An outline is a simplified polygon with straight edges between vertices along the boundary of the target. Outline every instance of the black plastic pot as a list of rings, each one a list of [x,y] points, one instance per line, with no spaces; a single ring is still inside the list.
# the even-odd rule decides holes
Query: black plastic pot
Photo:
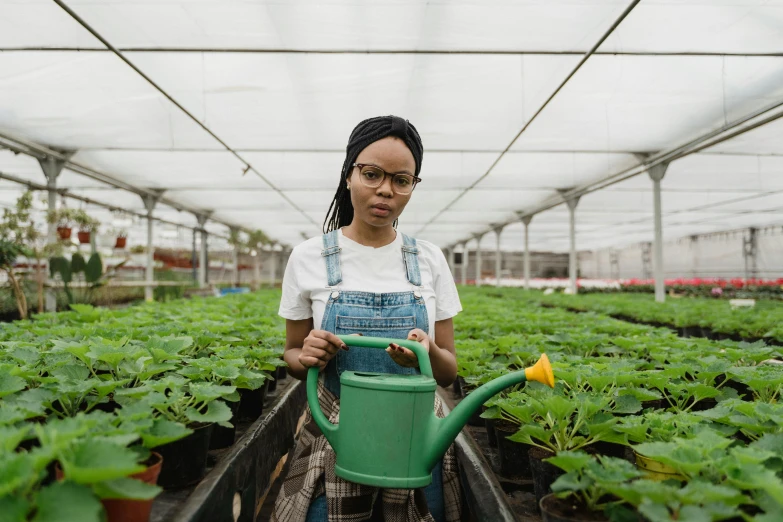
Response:
[[[626,445],[604,441],[600,441],[591,445],[595,453],[606,456],[629,460],[630,462],[634,462],[632,452],[630,452],[630,458],[628,455],[628,448]]]
[[[506,421],[495,421],[494,425],[497,438],[497,443],[501,474],[505,477],[510,478],[524,478],[528,479],[532,477],[529,456],[530,445],[512,441],[507,438],[518,431],[518,427]]]
[[[648,401],[643,401],[642,406],[643,410],[651,409],[652,410],[662,410],[667,408],[670,406],[666,399],[660,398],[662,399],[656,399]]]
[[[275,391],[277,387],[276,371],[273,379],[267,379],[267,393],[271,393]]]
[[[489,446],[494,448],[498,446],[496,430],[495,429],[495,419],[484,419],[488,440]]]
[[[463,381],[462,377],[458,376],[454,382],[453,385],[453,390],[456,396],[462,397],[462,385]]]
[[[482,411],[481,407],[477,408],[471,415],[468,421],[468,425],[476,427],[484,427],[485,425],[484,419],[480,416]]]
[[[703,411],[708,410],[714,408],[717,404],[717,400],[714,398],[705,398],[695,403],[692,407],[692,411]]]
[[[288,375],[287,371],[287,367],[283,366],[277,368],[275,373],[275,377],[277,381],[281,381],[286,379]]]
[[[269,381],[267,379],[261,387],[255,390],[240,389],[240,404],[238,414],[238,420],[254,421],[263,413],[263,405],[266,395]]]
[[[529,451],[529,463],[533,478],[534,488],[537,503],[539,503],[543,497],[551,492],[551,484],[560,476],[564,474],[564,471],[557,467],[544,461],[544,459],[554,456],[552,452],[536,447],[532,447]]]
[[[166,489],[175,489],[185,487],[198,482],[202,479],[206,472],[207,456],[209,448],[213,424],[206,424],[195,427],[191,435],[179,440],[159,447],[155,449],[163,458],[163,465],[157,484]]]
[[[543,522],[606,522],[607,519],[602,512],[589,512],[586,507],[576,502],[572,498],[560,499],[553,494],[548,494],[539,501],[539,507],[542,517]]]
[[[232,412],[232,418],[231,422],[235,426],[231,428],[224,427],[219,425],[215,425],[211,435],[209,449],[221,449],[232,446],[235,440],[237,418],[240,402],[236,401],[237,402],[226,402]]]

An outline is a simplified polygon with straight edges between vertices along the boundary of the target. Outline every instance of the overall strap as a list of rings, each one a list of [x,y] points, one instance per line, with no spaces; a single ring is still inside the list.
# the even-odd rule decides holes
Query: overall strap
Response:
[[[416,239],[403,234],[403,243],[402,250],[404,263],[408,280],[413,286],[421,286],[421,276],[419,267],[418,256],[419,250],[416,243]]]
[[[327,272],[328,286],[332,287],[342,283],[342,278],[339,252],[340,253],[341,249],[338,243],[338,238],[339,230],[335,230],[322,236],[324,250],[320,253],[325,259]]]

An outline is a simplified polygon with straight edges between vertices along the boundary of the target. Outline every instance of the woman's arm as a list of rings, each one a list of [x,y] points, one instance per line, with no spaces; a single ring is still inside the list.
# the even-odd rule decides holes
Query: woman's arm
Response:
[[[451,385],[456,378],[457,370],[456,356],[454,344],[454,335],[453,320],[451,318],[435,322],[435,337],[438,341],[437,345],[422,329],[414,329],[408,334],[408,339],[419,341],[428,350],[434,378],[439,385],[443,387]],[[418,367],[417,357],[409,349],[393,344],[387,350],[393,360],[402,366],[409,367]]]
[[[438,384],[443,387],[447,387],[455,381],[457,374],[457,366],[454,337],[453,318],[447,319],[435,322],[435,339],[437,339],[437,344],[431,340],[429,353],[434,377]]]
[[[286,320],[286,339],[284,355],[284,359],[288,366],[288,374],[300,380],[306,380],[309,367],[317,366],[321,371],[336,354],[339,349],[349,349],[336,335],[326,331],[313,329],[313,318],[302,320]]]

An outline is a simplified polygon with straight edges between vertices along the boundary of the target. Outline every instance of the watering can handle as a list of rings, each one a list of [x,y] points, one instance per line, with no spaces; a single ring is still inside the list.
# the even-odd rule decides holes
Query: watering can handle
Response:
[[[416,356],[418,360],[421,373],[429,377],[433,377],[428,353],[420,343],[416,341],[387,338],[381,338],[352,335],[337,335],[349,347],[357,347],[386,349],[389,345],[393,343],[411,350]]]
[[[340,335],[338,336],[348,347],[357,347],[385,349],[393,343],[411,350],[417,357],[421,373],[426,376],[433,377],[428,353],[418,341],[350,335]],[[310,367],[307,376],[307,397],[313,419],[332,446],[337,442],[332,438],[337,431],[337,426],[331,423],[322,412],[317,396],[318,367]]]

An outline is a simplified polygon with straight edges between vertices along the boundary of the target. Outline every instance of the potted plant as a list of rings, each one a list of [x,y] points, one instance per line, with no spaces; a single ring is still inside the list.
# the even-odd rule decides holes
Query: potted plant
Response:
[[[519,421],[520,429],[508,439],[533,446],[529,451],[530,466],[534,480],[534,488],[538,502],[549,492],[550,485],[562,472],[544,460],[560,451],[581,449],[601,441],[618,443],[624,441],[624,437],[612,429],[618,421],[613,412],[616,405],[612,397],[592,392],[569,393],[564,389],[562,383],[558,383],[553,391],[545,387],[533,386],[537,383],[528,383],[522,395],[526,395],[509,413]]]
[[[213,424],[230,427],[231,409],[221,399],[236,392],[235,386],[224,386],[203,382],[190,382],[185,377],[170,374],[158,380],[151,380],[138,387],[117,390],[115,398],[124,406],[138,401],[153,411],[155,418],[167,420],[166,426],[185,426],[191,433],[185,437],[156,448],[165,461],[159,479],[160,485],[166,489],[184,487],[199,481],[205,475],[207,455]]]
[[[127,230],[123,229],[112,229],[108,231],[109,236],[115,236],[115,242],[114,249],[125,249],[127,245]]]
[[[77,211],[76,210],[63,207],[63,208],[47,211],[47,223],[56,225],[58,235],[61,240],[66,241],[71,238],[73,224],[76,220]]]
[[[602,456],[594,457],[583,451],[564,451],[546,460],[565,472],[552,485],[553,492],[543,497],[539,503],[543,522],[563,522],[604,521],[608,520],[605,514],[617,509],[623,502],[608,491],[612,487],[640,477],[642,473],[626,460]]]
[[[79,226],[78,237],[80,244],[89,244],[91,241],[91,236],[93,232],[97,230],[100,225],[100,222],[90,216],[83,210],[79,210],[75,212],[74,220]]]

